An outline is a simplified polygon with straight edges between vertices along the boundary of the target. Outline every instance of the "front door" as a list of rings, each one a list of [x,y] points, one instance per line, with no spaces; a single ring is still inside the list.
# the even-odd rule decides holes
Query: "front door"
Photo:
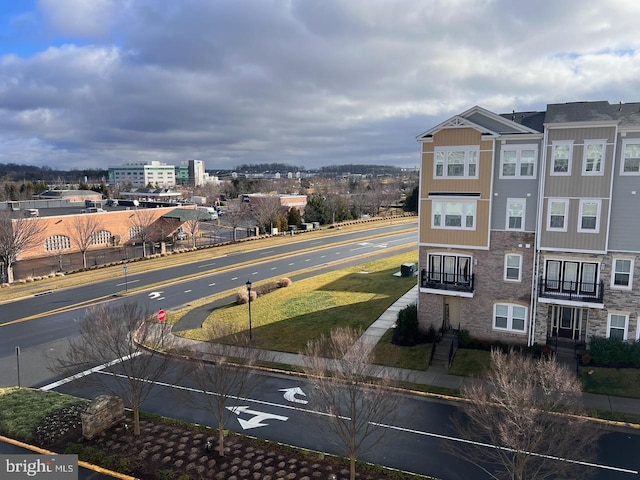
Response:
[[[460,297],[444,297],[444,313],[443,330],[447,330],[451,328],[455,329],[459,328],[460,322]]]
[[[583,309],[571,307],[559,306],[554,306],[552,313],[553,333],[559,337],[562,338],[577,340],[581,339],[581,333],[585,327],[586,311]]]

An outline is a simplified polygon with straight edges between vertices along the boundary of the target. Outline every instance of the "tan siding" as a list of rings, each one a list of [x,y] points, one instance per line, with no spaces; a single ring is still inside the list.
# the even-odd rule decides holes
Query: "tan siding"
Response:
[[[420,233],[420,237],[419,241],[424,244],[439,245],[454,245],[480,247],[487,247],[488,243],[490,202],[480,200],[477,202],[476,231],[437,229],[431,229],[431,200],[424,200],[421,202]]]
[[[455,128],[437,132],[433,138],[433,143],[422,143],[422,155],[420,221],[420,242],[426,244],[455,245],[486,248],[488,244],[492,173],[493,172],[494,144],[493,140],[482,140],[481,132],[468,128]],[[476,231],[431,229],[431,201],[428,197],[432,193],[445,193],[475,193],[480,194],[477,204]],[[478,172],[478,179],[434,179],[434,150],[438,147],[467,146],[477,145],[480,149]]]

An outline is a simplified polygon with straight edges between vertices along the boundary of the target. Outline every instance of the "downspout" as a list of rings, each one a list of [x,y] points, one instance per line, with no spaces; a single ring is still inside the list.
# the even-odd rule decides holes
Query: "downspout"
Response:
[[[538,202],[537,221],[535,227],[535,252],[533,258],[533,278],[531,292],[531,307],[530,311],[532,312],[530,333],[529,342],[529,347],[535,343],[535,337],[537,313],[537,294],[538,278],[540,274],[540,233],[542,229],[543,221],[542,216],[543,212],[545,188],[546,170],[546,159],[548,136],[548,129],[544,127],[543,141],[541,146],[542,150],[539,172],[540,178],[538,196]]]

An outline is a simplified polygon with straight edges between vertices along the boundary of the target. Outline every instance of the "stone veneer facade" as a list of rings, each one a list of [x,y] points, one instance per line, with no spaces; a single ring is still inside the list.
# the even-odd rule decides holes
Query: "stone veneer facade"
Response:
[[[433,247],[420,247],[420,270],[428,267],[428,253],[448,253],[472,256],[472,270],[475,276],[474,298],[459,297],[459,323],[452,318],[450,327],[468,330],[473,338],[498,340],[510,343],[527,344],[528,330],[523,333],[518,333],[493,329],[494,303],[509,303],[524,306],[530,315],[531,303],[531,279],[533,275],[533,267],[535,246],[533,233],[506,231],[493,231],[490,235],[490,250],[476,250],[448,249]],[[432,325],[436,330],[440,328],[443,320],[446,291],[442,290],[443,294],[419,293],[419,316],[422,320],[421,329],[426,330]],[[522,254],[521,282],[504,281],[505,257],[508,253]]]

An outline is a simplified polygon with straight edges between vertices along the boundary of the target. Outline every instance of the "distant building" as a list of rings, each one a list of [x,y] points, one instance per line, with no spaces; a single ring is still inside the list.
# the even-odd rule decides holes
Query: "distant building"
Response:
[[[170,188],[176,186],[176,167],[172,165],[168,165],[157,161],[127,161],[120,167],[109,167],[109,182],[113,185],[120,185],[129,183],[134,187],[145,187],[150,184],[157,187]]]

